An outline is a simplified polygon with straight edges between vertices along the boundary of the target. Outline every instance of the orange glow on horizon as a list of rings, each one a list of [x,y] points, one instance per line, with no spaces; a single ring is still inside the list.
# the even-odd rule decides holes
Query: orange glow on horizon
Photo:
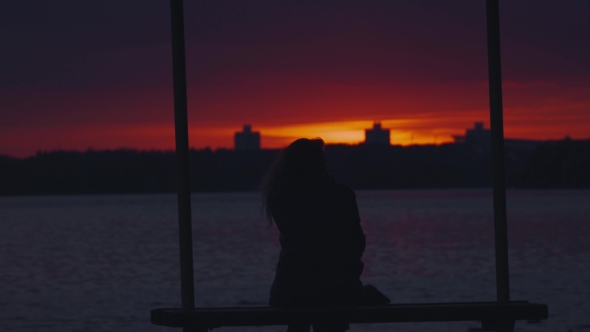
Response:
[[[286,146],[295,139],[303,137],[310,138],[319,137],[323,139],[326,144],[346,144],[355,145],[363,142],[365,138],[365,130],[372,128],[374,121],[349,121],[303,124],[272,127],[261,127],[257,129],[261,134],[264,147],[280,148]],[[425,121],[421,119],[396,119],[379,121],[384,129],[390,129],[390,144],[395,145],[430,144],[440,144],[453,141],[452,136],[453,130],[430,129],[414,130],[408,128]]]
[[[148,124],[122,125],[70,126],[45,126],[42,131],[32,132],[19,127],[6,131],[0,132],[0,140],[4,140],[9,156],[24,157],[34,155],[36,151],[69,150],[83,151],[90,148],[96,150],[126,148],[144,150],[174,150],[174,124]],[[489,128],[489,121],[485,121],[486,109],[463,116],[437,116],[424,114],[419,118],[393,119],[381,119],[382,128],[390,129],[390,144],[403,146],[452,143],[454,135],[464,135],[467,128],[472,128],[474,122],[484,120],[485,128]],[[364,142],[366,129],[372,128],[374,120],[339,121],[277,125],[257,125],[252,122],[252,130],[261,133],[261,148],[266,149],[276,149],[285,147],[297,138],[305,137],[309,138],[320,137],[328,144],[347,144],[354,145]],[[588,139],[586,121],[574,122],[569,117],[549,124],[541,121],[537,123],[524,116],[514,116],[507,112],[504,130],[506,138],[513,138],[539,140],[550,140],[563,139],[567,135],[574,139]],[[235,133],[242,130],[241,126],[226,126],[190,126],[189,131],[191,148],[233,149]],[[36,150],[25,150],[21,146],[38,146]]]
[[[279,125],[273,126],[252,124],[252,130],[261,134],[261,147],[267,149],[284,148],[297,138],[322,138],[326,144],[345,144],[354,145],[362,143],[365,138],[365,130],[373,128],[374,120],[352,120],[350,121],[341,121]],[[489,130],[489,122],[486,117],[487,110],[483,110],[471,116],[444,118],[430,117],[399,119],[386,119],[379,121],[384,129],[390,129],[390,144],[406,146],[411,145],[443,144],[454,142],[453,135],[465,135],[465,130],[472,128],[475,122],[484,122],[484,127]],[[227,127],[193,127],[189,128],[191,147],[198,149],[208,147],[233,149],[233,135],[243,128],[235,126]],[[512,138],[538,140],[564,139],[566,135],[562,134],[565,126],[560,126],[556,123],[552,126],[522,126],[518,117],[507,117],[510,122],[504,126],[505,138]],[[174,130],[172,126],[164,128],[160,127],[151,127],[133,131],[135,134],[158,135],[162,138],[168,137],[173,145]],[[588,137],[577,133],[586,133],[584,123],[580,122],[579,128],[567,124],[573,139],[584,139]]]

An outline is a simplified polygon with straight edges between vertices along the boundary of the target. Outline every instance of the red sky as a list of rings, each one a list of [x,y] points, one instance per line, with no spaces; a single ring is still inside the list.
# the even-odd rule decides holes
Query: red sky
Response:
[[[357,143],[363,140],[363,130],[377,120],[392,131],[392,144],[446,143],[479,120],[489,125],[484,1],[303,1],[287,4],[270,1],[219,1],[186,3],[187,64],[190,140],[192,147],[233,147],[233,133],[247,123],[262,134],[263,148],[281,147],[298,137],[321,137],[329,143]],[[111,149],[123,147],[143,149],[170,149],[174,148],[170,34],[167,2],[153,0],[137,5],[115,2],[35,1],[4,4],[0,12],[0,36],[7,51],[0,55],[0,153],[21,157],[32,155],[39,150],[68,149]],[[570,1],[515,1],[500,1],[506,137],[532,139],[590,138],[590,24],[585,15],[590,11],[588,2]]]

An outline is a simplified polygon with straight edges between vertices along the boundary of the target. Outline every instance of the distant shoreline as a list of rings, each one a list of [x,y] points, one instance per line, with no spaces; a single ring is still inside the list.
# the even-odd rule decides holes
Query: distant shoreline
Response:
[[[6,194],[0,195],[0,199],[25,198],[35,199],[33,198],[45,199],[51,197],[57,198],[76,197],[114,197],[119,196],[123,197],[138,196],[156,196],[160,195],[165,196],[171,196],[175,201],[177,192],[136,192],[114,193],[103,192],[105,193],[58,194]],[[417,192],[454,191],[454,190],[462,192],[467,191],[482,192],[489,191],[490,199],[492,196],[492,187],[487,188],[422,188],[400,189],[355,189],[356,195],[372,192],[400,192],[398,193]],[[590,187],[586,188],[506,188],[507,194],[521,192],[551,192],[578,193],[590,192]],[[192,191],[191,194],[194,197],[219,194],[222,195],[259,195],[259,191],[218,191],[198,192]]]
[[[0,195],[35,195],[172,193],[176,192],[176,159],[173,151],[142,151],[121,149],[117,150],[58,151],[42,152],[32,157],[22,159],[0,156]],[[491,188],[491,154],[487,144],[444,144],[440,145],[397,146],[363,145],[326,145],[326,151],[331,172],[337,181],[348,185],[356,190]],[[567,140],[544,142],[537,145],[507,145],[505,153],[506,165],[506,187],[517,189],[590,189],[590,140]],[[190,151],[191,187],[193,192],[255,192],[262,178],[280,150],[262,150],[244,151],[203,149]]]

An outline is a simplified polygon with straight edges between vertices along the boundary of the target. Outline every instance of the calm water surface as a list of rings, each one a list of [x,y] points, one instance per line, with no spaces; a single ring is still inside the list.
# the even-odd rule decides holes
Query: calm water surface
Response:
[[[0,197],[0,331],[179,331],[149,324],[149,310],[156,307],[178,307],[180,303],[176,196],[172,194],[152,195],[59,196],[33,197]],[[362,191],[357,193],[361,216],[368,243],[364,259],[366,267],[362,278],[364,282],[375,284],[396,303],[495,300],[495,286],[492,202],[490,190],[418,190],[414,191]],[[550,320],[539,323],[517,322],[516,331],[590,331],[590,191],[508,191],[511,294],[513,298],[549,304]],[[244,306],[265,304],[279,250],[277,228],[269,228],[261,215],[257,194],[251,193],[193,194],[193,211],[196,299],[198,306]],[[351,331],[465,331],[479,327],[477,322],[425,323],[352,325]],[[220,331],[285,331],[286,327],[262,327],[258,328],[224,328]]]

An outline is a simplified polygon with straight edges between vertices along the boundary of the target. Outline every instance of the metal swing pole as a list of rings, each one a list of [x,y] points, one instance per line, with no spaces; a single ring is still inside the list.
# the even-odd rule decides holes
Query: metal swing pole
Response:
[[[190,195],[189,160],[187,105],[185,54],[183,7],[183,0],[170,0],[171,16],[173,71],[174,105],[176,151],[178,178],[178,205],[179,227],[180,264],[181,272],[181,289],[182,309],[187,310],[194,309],[195,305],[194,296],[194,288],[192,242],[191,206]]]
[[[507,225],[504,151],[503,117],[500,45],[499,18],[499,9],[498,0],[486,0],[488,56],[490,111],[492,157],[494,219],[497,299],[501,304],[510,302],[509,278]]]

